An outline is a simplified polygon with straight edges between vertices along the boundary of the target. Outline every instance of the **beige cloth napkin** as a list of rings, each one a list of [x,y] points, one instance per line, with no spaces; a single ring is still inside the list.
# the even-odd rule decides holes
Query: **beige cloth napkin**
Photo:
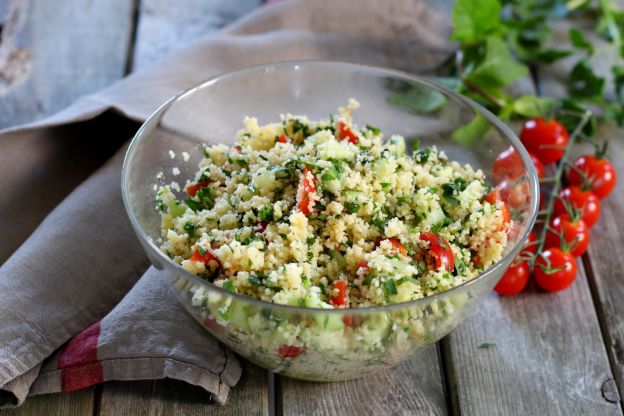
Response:
[[[186,314],[158,277],[148,263],[129,224],[120,198],[120,169],[124,148],[114,152],[149,114],[172,95],[211,76],[245,66],[282,60],[317,59],[348,61],[387,66],[420,73],[433,71],[452,52],[447,40],[450,29],[448,17],[435,1],[398,0],[391,2],[368,0],[303,1],[284,1],[258,9],[215,36],[203,38],[188,47],[98,93],[84,97],[61,112],[42,120],[3,132],[0,136],[0,171],[2,196],[0,200],[1,260],[7,260],[0,268],[0,405],[20,405],[29,394],[74,390],[105,381],[171,377],[204,387],[222,405],[241,374],[235,358]],[[115,152],[114,157],[82,183],[90,170]]]

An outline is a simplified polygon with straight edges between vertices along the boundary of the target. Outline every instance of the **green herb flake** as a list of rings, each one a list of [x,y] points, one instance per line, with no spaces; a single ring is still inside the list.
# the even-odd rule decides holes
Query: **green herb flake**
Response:
[[[496,347],[496,344],[494,343],[483,343],[478,346],[479,349],[490,349]]]

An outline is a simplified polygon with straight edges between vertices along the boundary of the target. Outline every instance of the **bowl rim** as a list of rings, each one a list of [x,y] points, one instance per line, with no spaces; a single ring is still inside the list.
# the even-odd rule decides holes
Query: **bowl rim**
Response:
[[[348,62],[324,60],[288,60],[250,66],[215,75],[197,83],[173,96],[157,108],[140,126],[127,149],[122,166],[121,181],[122,200],[131,224],[145,249],[149,248],[156,256],[188,279],[200,285],[207,285],[220,294],[262,307],[301,313],[317,312],[355,315],[407,308],[421,304],[425,305],[474,285],[479,281],[485,280],[497,272],[518,254],[527,238],[537,218],[539,201],[537,173],[527,151],[515,133],[504,123],[488,110],[468,97],[457,93],[422,76],[415,75],[404,71],[384,67]],[[388,76],[395,76],[428,86],[460,102],[482,116],[505,136],[520,156],[524,166],[528,173],[529,191],[531,198],[531,212],[527,227],[507,254],[488,269],[470,280],[439,293],[410,301],[383,305],[349,308],[339,308],[323,309],[279,304],[228,291],[188,271],[164,254],[143,230],[130,206],[129,196],[126,187],[129,171],[129,167],[138,145],[147,133],[147,126],[180,99],[221,80],[258,71],[266,71],[271,68],[290,67],[295,70],[316,66],[333,66],[356,72],[365,72]]]

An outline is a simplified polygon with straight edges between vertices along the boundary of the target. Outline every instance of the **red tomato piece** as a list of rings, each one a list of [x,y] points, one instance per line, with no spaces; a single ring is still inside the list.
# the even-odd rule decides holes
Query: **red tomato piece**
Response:
[[[568,176],[569,181],[571,185],[576,185],[592,191],[598,198],[602,199],[608,196],[613,190],[617,181],[617,176],[614,166],[608,160],[591,155],[585,155],[576,158],[573,162],[574,167],[570,169]]]
[[[555,119],[547,120],[540,118],[536,118],[526,121],[520,133],[520,139],[528,151],[538,157],[544,164],[554,163],[560,160],[569,141],[569,135],[564,126]]]
[[[562,214],[551,219],[549,226],[553,231],[548,231],[546,235],[546,239],[545,243],[547,248],[554,247],[560,248],[576,257],[580,256],[586,252],[589,242],[590,234],[589,229],[582,219],[573,220],[566,214]],[[565,237],[565,242],[569,247],[568,251],[561,246],[561,234]]]
[[[316,191],[316,180],[314,175],[306,165],[303,170],[299,191],[297,196],[298,206],[299,210],[306,216],[310,215],[310,214],[315,202],[312,198],[311,194]]]
[[[450,244],[445,240],[441,238],[437,234],[430,232],[420,232],[420,240],[430,243],[429,244],[428,250],[434,258],[437,270],[441,267],[448,271],[452,271],[455,266],[453,253]]]
[[[545,168],[543,163],[538,157],[531,153],[529,153],[529,155],[532,161],[534,166],[537,173],[538,178],[541,179],[544,177]]]
[[[535,278],[538,285],[543,289],[550,292],[559,291],[564,289],[571,285],[575,279],[577,270],[576,264],[572,255],[557,248],[550,248],[543,251],[536,261],[533,272]]]
[[[497,183],[507,180],[514,180],[523,175],[523,168],[522,159],[513,147],[509,147],[500,153],[493,164],[492,171],[494,182]]]
[[[200,189],[206,187],[212,183],[212,181],[201,181],[196,183],[187,185],[186,190],[187,194],[191,197],[195,197],[195,196]]]
[[[278,348],[278,353],[280,358],[283,359],[293,359],[301,355],[305,350],[303,347],[287,345],[283,345]]]
[[[495,188],[487,194],[484,200],[490,204],[495,205],[497,201],[502,201],[499,208],[502,213],[503,224],[504,226],[508,225],[511,219],[511,216],[507,205],[502,198],[503,194],[499,188]]]
[[[407,248],[402,245],[398,238],[392,237],[390,238],[385,238],[381,240],[380,241],[380,242],[386,240],[390,242],[395,250],[404,255],[408,254],[407,253]]]
[[[255,230],[260,233],[264,233],[268,224],[268,222],[266,221],[261,221],[255,226]]]
[[[535,254],[537,249],[537,239],[534,231],[532,229],[529,234],[527,239],[527,243],[526,243],[521,251],[521,255],[527,256]]]
[[[358,144],[359,140],[356,134],[348,127],[347,126],[345,122],[339,120],[338,125],[339,138],[340,140],[347,139],[350,143],[354,144]]]
[[[348,285],[347,281],[343,279],[338,279],[340,280],[335,281],[333,285],[332,293],[337,292],[331,296],[331,303],[335,306],[343,306],[348,305],[348,298],[347,291]]]
[[[202,255],[199,250],[195,249],[190,259],[190,260],[195,261],[202,262],[206,264],[210,264],[208,263],[215,261],[218,265],[219,261],[218,258],[208,250],[205,251]]]
[[[588,227],[592,227],[598,220],[600,216],[601,208],[600,201],[598,197],[590,191],[583,190],[580,186],[573,185],[564,188],[560,191],[554,205],[554,211],[555,215],[560,215],[568,213],[564,202],[568,203],[572,208],[580,213],[582,219]]]
[[[288,143],[289,141],[288,137],[283,134],[277,138],[277,140],[278,142],[283,143]]]
[[[354,327],[353,318],[354,317],[345,315],[342,319],[345,326],[346,327]]]
[[[494,288],[497,293],[502,296],[511,296],[519,293],[526,287],[529,276],[529,268],[525,260],[516,264],[512,264],[507,270],[503,276]]]

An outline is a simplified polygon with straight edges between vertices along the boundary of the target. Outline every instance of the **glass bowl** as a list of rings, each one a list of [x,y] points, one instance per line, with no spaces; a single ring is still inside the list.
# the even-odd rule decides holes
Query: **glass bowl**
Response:
[[[427,79],[392,70],[338,62],[301,61],[270,64],[244,69],[210,79],[174,97],[163,105],[143,124],[130,145],[123,165],[122,186],[124,203],[131,222],[150,260],[190,314],[214,336],[234,351],[262,367],[287,376],[313,381],[333,381],[351,379],[392,366],[443,337],[464,320],[492,289],[521,248],[535,220],[538,203],[538,180],[528,154],[512,131],[480,105]],[[436,146],[452,159],[481,169],[492,183],[505,189],[509,196],[513,223],[503,259],[474,279],[442,293],[410,302],[374,307],[347,309],[317,309],[274,304],[230,292],[188,272],[159,250],[160,215],[156,208],[155,185],[175,181],[183,188],[187,179],[193,180],[204,145],[218,143],[231,144],[246,115],[256,116],[262,124],[277,120],[280,114],[288,113],[306,115],[311,119],[323,119],[350,99],[355,98],[362,105],[354,114],[356,123],[375,125],[388,135],[394,133],[420,140],[423,146]],[[491,174],[496,157],[505,150],[512,151],[516,166],[513,177]]]

